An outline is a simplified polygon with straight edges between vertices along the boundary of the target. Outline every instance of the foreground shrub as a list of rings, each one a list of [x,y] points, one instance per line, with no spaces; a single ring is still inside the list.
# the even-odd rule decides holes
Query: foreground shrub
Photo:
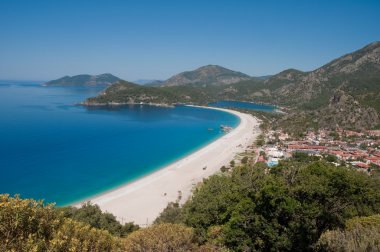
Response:
[[[110,233],[106,231],[93,228],[86,224],[69,219],[66,219],[61,227],[57,231],[54,235],[53,239],[49,243],[49,247],[48,251],[103,251],[101,252],[123,251],[121,243],[114,237]]]
[[[380,251],[380,215],[373,215],[375,216],[364,217],[360,217],[354,218],[348,221],[345,229],[334,230],[323,233],[320,238],[317,245],[317,249],[321,251],[335,251],[339,252],[348,251],[356,252],[365,251]]]
[[[166,251],[170,252],[179,251],[187,251],[191,250],[195,248],[194,243],[194,234],[192,228],[177,224],[168,224],[158,224],[147,228],[141,229],[132,233],[126,238],[125,247],[126,251],[133,252],[138,252],[142,251],[147,252]]]
[[[44,205],[42,201],[37,201],[29,199],[23,200],[18,197],[12,198],[7,195],[0,195],[0,251],[14,250],[17,251],[43,251],[47,250],[49,244],[46,242],[53,239],[56,230],[58,230],[63,223],[63,218],[60,218],[59,214],[54,210],[53,205]]]
[[[30,199],[21,199],[17,196],[13,198],[8,195],[0,195],[0,251],[18,251],[16,252],[44,251],[120,251],[121,244],[119,240],[111,236],[108,232],[95,229],[86,224],[74,221],[70,219],[64,218],[61,212],[54,209],[52,204],[45,205],[42,201],[37,201]]]

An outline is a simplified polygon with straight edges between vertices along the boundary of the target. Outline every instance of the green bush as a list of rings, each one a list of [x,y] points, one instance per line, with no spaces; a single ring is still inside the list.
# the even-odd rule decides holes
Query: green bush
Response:
[[[380,251],[380,215],[375,215],[367,217],[357,217],[347,221],[345,229],[341,229],[337,230],[327,231],[322,234],[316,246],[317,250],[324,251],[338,251],[336,252],[345,251],[355,252],[358,251]]]
[[[177,224],[159,224],[133,232],[133,233],[128,236],[125,241],[125,245],[126,251],[131,252],[139,252],[143,251],[145,252],[168,251],[190,251],[195,248],[194,237],[194,233],[192,228]]]
[[[107,231],[103,231],[92,228],[89,225],[65,218],[62,213],[54,208],[52,204],[45,205],[42,201],[37,201],[30,199],[20,199],[17,195],[13,198],[8,195],[0,195],[0,251],[15,251],[19,252],[42,251],[121,251],[121,241],[111,236]]]
[[[70,207],[65,207],[60,209],[63,213],[65,217],[73,219],[87,224],[95,228],[105,230],[116,236],[123,237],[127,236],[130,233],[140,228],[132,223],[127,223],[123,225],[117,221],[115,216],[110,213],[106,213],[102,212],[98,205],[94,205],[89,202],[83,204],[80,208]]]
[[[257,166],[246,166],[236,167],[230,176],[215,175],[204,181],[203,185],[197,189],[191,199],[172,215],[176,223],[182,222],[190,227],[194,228],[199,243],[212,244],[219,247],[226,247],[234,251],[304,251],[311,250],[323,232],[344,227],[346,220],[358,216],[366,216],[380,213],[380,184],[378,180],[369,176],[355,172],[346,167],[337,167],[325,161],[314,161],[305,155],[301,155],[296,159],[280,163],[275,169],[271,169],[269,174],[265,174],[265,170]]]

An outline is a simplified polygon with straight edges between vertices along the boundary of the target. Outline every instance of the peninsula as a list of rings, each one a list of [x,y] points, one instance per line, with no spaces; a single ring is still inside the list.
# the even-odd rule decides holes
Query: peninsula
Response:
[[[121,80],[121,79],[111,74],[107,73],[103,74],[95,75],[84,74],[72,76],[65,76],[61,78],[54,80],[49,81],[43,84],[43,86],[50,86],[73,87],[104,87],[109,86],[116,82]]]

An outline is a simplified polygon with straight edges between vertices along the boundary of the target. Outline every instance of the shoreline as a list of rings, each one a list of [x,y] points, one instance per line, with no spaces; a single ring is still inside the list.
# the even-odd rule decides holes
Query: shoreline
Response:
[[[260,134],[259,125],[259,121],[251,115],[232,110],[219,108],[199,106],[192,106],[202,108],[219,110],[236,115],[240,118],[240,122],[238,126],[231,131],[185,157],[158,170],[134,181],[122,185],[114,189],[73,204],[76,208],[85,202],[91,201],[91,203],[96,204],[104,211],[114,214],[121,223],[129,222],[133,222],[143,227],[151,224],[160,214],[169,202],[175,202],[180,198],[180,204],[184,203],[190,196],[194,187],[204,179],[220,171],[220,167],[224,165],[228,165],[235,155],[244,151],[256,138]]]
[[[175,106],[170,104],[160,103],[151,103],[153,102],[147,103],[141,102],[137,103],[131,102],[124,102],[120,103],[116,102],[98,103],[81,102],[76,104],[80,106],[91,107],[99,107],[114,106],[118,106],[137,105],[146,105],[158,107],[174,108]]]

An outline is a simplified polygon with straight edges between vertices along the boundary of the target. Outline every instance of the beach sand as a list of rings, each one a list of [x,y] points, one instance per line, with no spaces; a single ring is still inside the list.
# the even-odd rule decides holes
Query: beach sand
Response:
[[[239,153],[244,152],[248,146],[252,144],[256,138],[260,133],[258,120],[250,115],[231,110],[215,108],[209,108],[221,110],[237,115],[240,119],[240,124],[230,132],[206,146],[200,149],[186,157],[142,178],[113,190],[87,200],[95,204],[99,205],[102,210],[114,214],[121,223],[129,222],[133,222],[143,227],[151,224],[160,214],[169,202],[175,202],[181,196],[180,203],[184,203],[190,196],[193,188],[204,179],[220,171],[221,166],[226,165]]]

